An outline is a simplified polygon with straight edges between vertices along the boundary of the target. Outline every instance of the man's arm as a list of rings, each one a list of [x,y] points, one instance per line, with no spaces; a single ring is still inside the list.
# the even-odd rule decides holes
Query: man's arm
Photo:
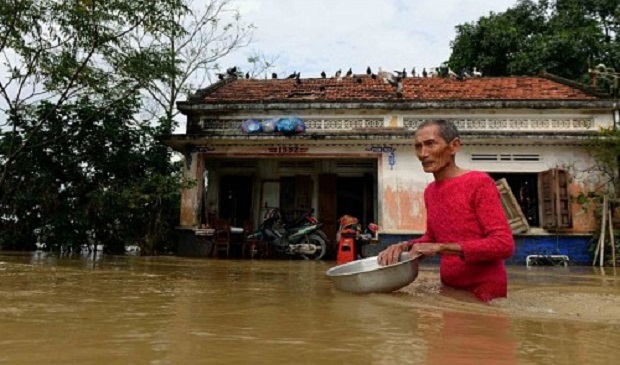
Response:
[[[509,258],[514,252],[514,241],[511,229],[502,206],[500,195],[493,180],[491,178],[482,180],[476,190],[474,197],[474,206],[476,217],[484,232],[484,237],[480,239],[468,241],[459,242],[462,247],[465,260],[469,262],[490,261]]]

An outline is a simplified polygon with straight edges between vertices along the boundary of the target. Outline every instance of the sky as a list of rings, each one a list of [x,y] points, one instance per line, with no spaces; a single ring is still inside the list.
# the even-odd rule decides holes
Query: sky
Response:
[[[333,75],[339,68],[346,72],[350,66],[355,73],[365,73],[367,65],[374,70],[380,68],[389,71],[415,68],[418,73],[424,68],[437,67],[450,57],[450,42],[456,37],[455,27],[466,22],[474,22],[492,12],[502,12],[516,4],[517,0],[234,0],[243,20],[256,26],[251,45],[222,61],[222,67],[235,64],[248,66],[245,60],[252,49],[276,58],[276,73],[286,76],[295,71],[300,72],[302,78],[318,77],[323,70],[329,75]]]

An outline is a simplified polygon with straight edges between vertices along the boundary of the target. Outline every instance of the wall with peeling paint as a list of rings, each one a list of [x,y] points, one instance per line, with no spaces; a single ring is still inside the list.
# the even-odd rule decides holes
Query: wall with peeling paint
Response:
[[[580,192],[585,192],[596,188],[600,183],[600,177],[588,169],[593,163],[592,159],[583,149],[573,146],[483,146],[469,145],[464,139],[464,146],[457,156],[457,165],[463,168],[488,172],[539,173],[554,168],[565,168],[571,175],[570,193],[573,198]],[[412,148],[399,147],[396,152],[396,163],[391,169],[384,156],[383,170],[378,174],[381,178],[382,215],[381,226],[383,232],[391,234],[410,233],[420,233],[424,231],[426,216],[423,198],[424,189],[433,180],[433,176],[424,172]],[[573,229],[566,231],[578,233],[590,232],[597,226],[592,211],[574,201],[571,206],[573,215]],[[472,154],[539,154],[539,161],[472,161]]]

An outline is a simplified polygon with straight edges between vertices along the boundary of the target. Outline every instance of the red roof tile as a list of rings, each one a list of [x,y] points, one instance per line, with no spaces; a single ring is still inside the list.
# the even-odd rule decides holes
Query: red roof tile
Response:
[[[366,75],[345,79],[325,78],[301,79],[299,86],[294,79],[240,79],[224,82],[220,85],[216,84],[205,90],[202,99],[206,104],[229,103],[279,102],[301,102],[305,101],[328,102],[357,101],[389,101],[478,100],[588,100],[599,99],[595,93],[586,92],[584,88],[579,88],[544,77],[488,77],[459,80],[440,78],[409,77],[403,80],[402,98],[397,98],[395,89],[381,79],[373,79]]]

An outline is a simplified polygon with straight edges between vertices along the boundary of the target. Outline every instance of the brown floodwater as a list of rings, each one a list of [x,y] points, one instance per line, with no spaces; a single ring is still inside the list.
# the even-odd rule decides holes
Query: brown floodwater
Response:
[[[620,356],[620,276],[610,268],[604,270],[588,267],[509,267],[509,298],[488,304],[478,303],[465,293],[440,288],[437,266],[422,262],[419,278],[404,290],[389,294],[355,295],[336,291],[324,273],[336,262],[195,259],[174,257],[59,257],[58,253],[0,253],[0,364],[362,364],[617,364]]]

